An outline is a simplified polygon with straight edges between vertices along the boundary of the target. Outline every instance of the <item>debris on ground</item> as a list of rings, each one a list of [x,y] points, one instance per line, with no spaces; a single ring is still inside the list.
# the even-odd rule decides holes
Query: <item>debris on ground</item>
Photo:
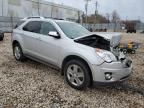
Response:
[[[34,61],[28,60],[22,63],[15,60],[12,53],[11,42],[11,37],[7,34],[3,42],[0,42],[0,108],[42,108],[98,108],[144,108],[144,97],[143,93],[144,87],[144,56],[143,58],[144,52],[144,34],[123,34],[123,41],[127,41],[131,38],[135,41],[142,43],[141,47],[138,49],[136,54],[132,54],[128,55],[133,61],[133,73],[130,79],[121,85],[112,86],[108,87],[100,87],[96,86],[85,90],[84,91],[80,91],[73,89],[64,81],[64,77],[58,71],[51,68],[45,65],[38,63]]]

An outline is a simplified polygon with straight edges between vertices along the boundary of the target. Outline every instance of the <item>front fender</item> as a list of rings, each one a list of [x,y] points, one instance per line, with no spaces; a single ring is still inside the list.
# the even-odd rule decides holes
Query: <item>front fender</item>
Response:
[[[99,65],[103,63],[105,61],[97,55],[94,48],[89,47],[85,46],[84,47],[78,46],[76,47],[71,47],[71,49],[68,49],[66,48],[61,51],[61,57],[59,59],[59,66],[62,67],[62,64],[65,58],[69,57],[67,56],[73,56],[71,55],[76,56],[77,56],[81,58],[86,61],[89,65]]]

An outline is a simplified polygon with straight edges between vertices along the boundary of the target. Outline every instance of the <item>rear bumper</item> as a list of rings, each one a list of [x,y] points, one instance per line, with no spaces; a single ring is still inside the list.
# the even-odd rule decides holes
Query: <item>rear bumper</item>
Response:
[[[93,82],[98,83],[102,83],[106,84],[113,83],[122,82],[128,79],[130,76],[132,72],[132,65],[131,65],[128,67],[126,67],[125,63],[119,62],[114,62],[110,63],[104,63],[101,65],[100,66],[92,65],[92,70],[91,68],[93,77]],[[113,77],[109,80],[106,79],[106,73],[111,73],[111,77]]]

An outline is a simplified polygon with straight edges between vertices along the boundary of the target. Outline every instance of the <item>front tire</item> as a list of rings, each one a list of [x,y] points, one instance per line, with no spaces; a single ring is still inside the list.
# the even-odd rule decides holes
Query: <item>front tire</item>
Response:
[[[76,89],[81,90],[87,88],[90,84],[90,71],[87,65],[80,60],[72,60],[67,63],[66,64],[64,68],[64,73],[66,82],[73,88]]]
[[[16,60],[19,61],[24,61],[25,59],[25,57],[22,50],[21,46],[17,43],[13,45],[13,54]]]

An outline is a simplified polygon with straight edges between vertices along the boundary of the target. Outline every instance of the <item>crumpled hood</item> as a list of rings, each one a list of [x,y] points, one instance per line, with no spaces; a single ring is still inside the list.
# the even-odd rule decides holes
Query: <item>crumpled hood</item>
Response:
[[[92,35],[96,35],[102,37],[107,40],[111,42],[110,43],[111,47],[115,47],[119,45],[120,42],[122,37],[121,34],[121,33],[107,32],[93,32],[89,34],[89,35],[76,38],[77,39],[73,39],[76,40],[81,39]]]
[[[115,46],[119,45],[120,42],[122,37],[121,34],[121,33],[107,32],[100,32],[102,33],[98,32],[94,32],[95,34],[103,37],[106,39],[110,40],[111,47],[117,47]]]

